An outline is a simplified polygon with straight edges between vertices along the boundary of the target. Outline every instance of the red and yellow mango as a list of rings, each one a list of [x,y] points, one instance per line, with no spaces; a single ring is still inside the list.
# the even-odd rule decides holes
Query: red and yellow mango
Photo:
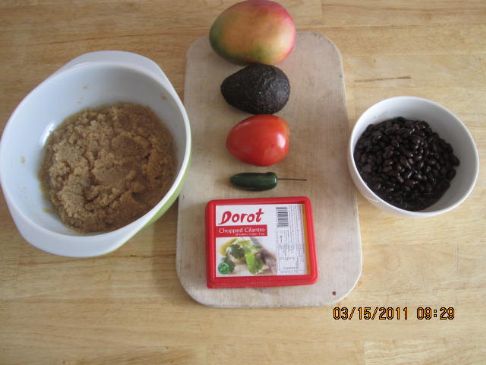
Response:
[[[232,6],[221,13],[212,25],[210,32],[210,41],[213,48],[219,55],[228,60],[239,64],[254,63],[260,63],[274,65],[284,60],[294,48],[296,35],[295,24],[286,9],[281,5],[273,1],[265,0],[246,0]]]

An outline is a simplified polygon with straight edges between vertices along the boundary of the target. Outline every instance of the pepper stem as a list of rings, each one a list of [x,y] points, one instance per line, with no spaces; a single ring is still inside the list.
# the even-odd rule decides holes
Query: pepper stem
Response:
[[[278,180],[296,181],[305,181],[303,182],[307,181],[307,179],[297,178],[280,178],[279,176]]]

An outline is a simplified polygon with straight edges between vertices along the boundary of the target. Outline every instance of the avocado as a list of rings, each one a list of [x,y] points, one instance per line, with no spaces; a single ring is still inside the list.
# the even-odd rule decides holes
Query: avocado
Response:
[[[224,98],[229,104],[243,111],[254,114],[273,114],[281,110],[286,104],[288,100],[290,92],[290,86],[289,81],[284,72],[275,66],[260,64],[251,64],[229,76],[224,80],[221,86],[221,91]]]

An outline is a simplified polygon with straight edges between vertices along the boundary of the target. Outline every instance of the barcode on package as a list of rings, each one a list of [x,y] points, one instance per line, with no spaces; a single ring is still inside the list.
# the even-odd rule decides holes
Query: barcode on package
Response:
[[[304,226],[303,206],[299,204],[291,204],[283,206],[276,206],[276,225],[277,247],[277,266],[279,275],[298,275],[305,274],[307,271]]]
[[[289,223],[288,207],[276,207],[277,217],[277,228],[284,228],[288,227]]]

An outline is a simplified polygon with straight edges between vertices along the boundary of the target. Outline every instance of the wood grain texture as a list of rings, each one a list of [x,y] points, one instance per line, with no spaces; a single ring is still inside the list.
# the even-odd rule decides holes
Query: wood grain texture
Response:
[[[342,64],[339,52],[331,42],[316,32],[300,32],[297,37],[297,47],[280,66],[289,78],[291,85],[291,94],[288,104],[277,114],[289,122],[291,151],[284,161],[272,167],[259,168],[240,162],[228,153],[225,147],[226,136],[233,125],[250,116],[228,105],[219,90],[224,79],[241,68],[220,58],[212,51],[207,36],[195,41],[188,53],[184,100],[191,123],[193,142],[192,164],[186,183],[179,199],[177,266],[178,275],[185,290],[198,302],[215,307],[287,307],[320,306],[337,302],[351,291],[361,274],[361,245],[354,188],[346,166],[346,150],[349,133],[345,106]],[[312,201],[319,277],[315,285],[270,288],[222,289],[207,289],[206,277],[204,209],[208,201],[215,199],[290,196],[307,195]],[[229,176],[244,171],[268,172],[269,168],[280,176],[306,178],[306,182],[283,181],[274,190],[262,192],[243,192],[229,185]]]
[[[183,291],[176,274],[177,206],[114,253],[97,259],[76,260],[54,257],[32,248],[19,236],[0,194],[0,364],[152,364],[214,364],[231,361],[234,365],[256,362],[268,364],[373,364],[486,364],[486,269],[486,102],[484,78],[486,71],[486,2],[479,0],[388,1],[376,0],[281,0],[293,14],[299,29],[321,32],[335,43],[343,55],[347,109],[350,126],[371,103],[395,95],[418,95],[440,102],[463,120],[476,140],[480,155],[480,176],[473,194],[461,207],[445,215],[425,220],[413,220],[387,215],[357,195],[363,251],[363,273],[357,286],[339,306],[409,306],[412,314],[419,305],[455,306],[456,318],[452,321],[421,321],[411,318],[407,321],[335,321],[330,307],[298,309],[214,309],[197,304]],[[78,1],[50,0],[0,0],[0,121],[2,128],[12,111],[28,91],[63,64],[81,53],[103,49],[120,49],[142,53],[156,61],[168,75],[179,93],[183,94],[186,52],[195,39],[206,35],[213,20],[231,0],[131,1],[126,0]]]

